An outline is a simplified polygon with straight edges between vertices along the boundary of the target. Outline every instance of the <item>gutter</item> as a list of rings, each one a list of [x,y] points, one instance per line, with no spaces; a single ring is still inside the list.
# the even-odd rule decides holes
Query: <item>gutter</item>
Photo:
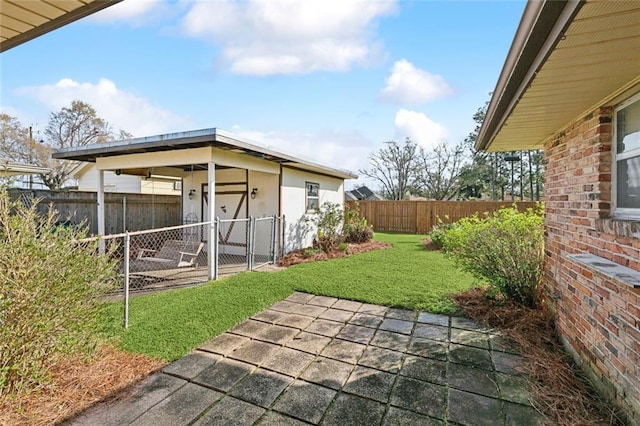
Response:
[[[559,41],[563,38],[565,32],[581,8],[587,0],[529,0],[526,6],[491,99],[475,145],[475,150],[487,150],[510,115]]]

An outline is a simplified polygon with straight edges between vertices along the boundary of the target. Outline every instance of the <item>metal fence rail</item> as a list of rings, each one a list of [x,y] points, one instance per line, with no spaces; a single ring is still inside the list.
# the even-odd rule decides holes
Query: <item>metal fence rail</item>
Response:
[[[273,216],[269,217],[225,220],[216,219],[213,221],[103,236],[100,240],[101,254],[110,256],[118,261],[118,267],[122,277],[122,284],[118,292],[123,293],[125,306],[124,327],[128,327],[129,297],[131,292],[144,292],[192,285],[207,282],[210,278],[217,279],[220,274],[229,274],[256,269],[270,263],[275,263],[280,252],[279,237],[283,218]],[[210,230],[213,226],[214,241],[209,245]],[[212,265],[208,264],[211,255]]]

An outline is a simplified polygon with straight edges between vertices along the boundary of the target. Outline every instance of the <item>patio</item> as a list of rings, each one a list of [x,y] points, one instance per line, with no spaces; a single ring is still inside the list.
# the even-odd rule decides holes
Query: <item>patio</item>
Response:
[[[73,424],[135,424],[139,425],[222,424],[244,425],[259,424],[367,424],[474,424],[543,424],[546,420],[529,404],[527,380],[517,372],[522,358],[511,342],[467,319],[380,306],[296,292],[198,348],[135,386],[119,398],[95,406],[68,423]]]

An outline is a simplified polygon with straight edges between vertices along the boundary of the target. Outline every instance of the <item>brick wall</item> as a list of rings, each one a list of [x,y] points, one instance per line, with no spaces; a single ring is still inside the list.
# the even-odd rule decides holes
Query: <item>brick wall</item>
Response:
[[[568,126],[545,143],[546,168],[545,173],[546,243],[545,282],[548,303],[557,315],[558,328],[569,348],[591,372],[601,390],[617,400],[633,424],[640,424],[640,291],[601,272],[568,258],[567,254],[590,253],[640,272],[640,223],[611,219],[613,108],[603,106]]]

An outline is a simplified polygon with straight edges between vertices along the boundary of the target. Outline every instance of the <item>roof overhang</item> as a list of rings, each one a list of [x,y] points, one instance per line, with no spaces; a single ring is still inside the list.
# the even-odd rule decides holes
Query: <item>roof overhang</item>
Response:
[[[96,12],[123,0],[0,0],[0,53],[5,51]]]
[[[0,177],[6,177],[18,175],[41,174],[45,174],[51,171],[50,169],[28,164],[20,163],[7,160],[3,159],[0,159]]]
[[[357,175],[349,171],[329,167],[305,160],[252,143],[246,141],[232,134],[216,128],[206,129],[130,139],[90,145],[55,150],[52,157],[58,159],[91,162],[96,162],[96,158],[187,149],[207,147],[211,147],[246,155],[286,166],[310,171],[343,179],[356,179]],[[206,164],[198,165],[186,164],[182,167],[189,171],[192,167],[206,169]]]
[[[486,113],[475,146],[477,150],[502,151],[541,149],[547,139],[576,119],[598,107],[611,102],[640,83],[640,2],[633,0],[610,1],[602,0],[534,1],[530,0],[527,4]]]

